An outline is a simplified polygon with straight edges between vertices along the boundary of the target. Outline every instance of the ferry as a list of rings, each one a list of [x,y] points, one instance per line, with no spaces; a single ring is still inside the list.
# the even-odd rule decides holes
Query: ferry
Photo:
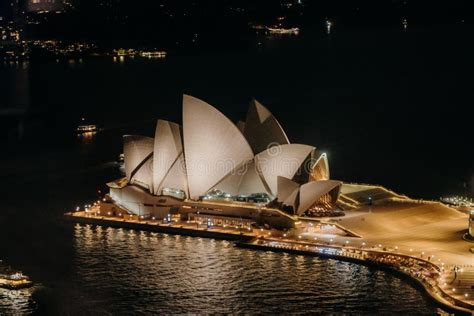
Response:
[[[97,132],[98,129],[96,125],[92,124],[88,125],[79,125],[76,130],[78,134],[88,133],[92,133]]]
[[[24,275],[20,272],[11,272],[4,268],[3,271],[0,268],[0,288],[2,288],[12,290],[27,288],[33,286],[33,282],[26,276]]]
[[[167,53],[164,51],[140,51],[139,54],[140,57],[147,58],[165,58]]]
[[[98,129],[97,125],[93,124],[85,124],[85,118],[82,118],[81,120],[81,124],[76,128],[76,132],[79,134],[92,134],[97,132],[98,130]]]
[[[272,34],[289,34],[298,35],[299,33],[299,28],[296,27],[292,28],[273,27],[267,27],[267,30]]]

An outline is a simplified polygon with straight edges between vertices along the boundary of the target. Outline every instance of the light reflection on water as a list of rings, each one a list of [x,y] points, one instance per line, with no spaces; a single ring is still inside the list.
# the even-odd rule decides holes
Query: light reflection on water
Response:
[[[67,260],[69,267],[64,273],[54,270],[55,282],[19,291],[0,290],[0,314],[25,314],[33,312],[48,314],[70,314],[177,313],[365,313],[375,314],[386,313],[433,314],[437,309],[427,298],[409,284],[388,273],[363,266],[334,260],[236,248],[232,242],[219,240],[168,235],[131,230],[100,227],[89,225],[73,225],[71,260]]]
[[[219,313],[292,312],[356,312],[397,313],[408,312],[420,314],[432,314],[435,309],[416,289],[398,278],[384,272],[345,262],[270,252],[262,252],[236,248],[231,242],[208,239],[168,235],[129,230],[76,225],[74,229],[74,256],[72,282],[81,287],[81,292],[87,294],[81,306],[71,306],[70,313],[104,311],[112,313],[135,312],[152,313],[200,313],[210,311]]]
[[[33,299],[32,294],[41,286],[37,285],[31,288],[15,290],[9,290],[0,288],[0,315],[7,314],[14,314],[19,315],[31,312],[36,310],[37,304]]]

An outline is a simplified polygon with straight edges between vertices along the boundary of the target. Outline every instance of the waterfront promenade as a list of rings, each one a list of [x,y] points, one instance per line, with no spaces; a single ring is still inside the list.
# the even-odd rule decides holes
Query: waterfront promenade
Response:
[[[310,240],[316,237],[321,242],[333,245],[349,246],[361,249],[370,249],[425,260],[439,267],[439,275],[436,281],[436,286],[443,297],[448,297],[474,311],[474,255],[470,250],[474,245],[462,239],[468,228],[468,216],[464,213],[437,202],[419,201],[406,198],[388,200],[372,205],[365,205],[350,212],[350,216],[337,219],[322,219],[326,221],[332,221],[345,228],[358,234],[362,238],[353,238],[329,234],[323,236],[309,232],[304,227],[298,232],[301,240]]]
[[[94,212],[79,211],[65,214],[66,219],[73,222],[160,232],[165,233],[233,240],[239,241],[240,245],[262,250],[283,251],[306,255],[324,256],[366,264],[376,265],[396,271],[410,277],[423,286],[427,293],[443,306],[469,314],[474,310],[474,271],[473,254],[468,251],[470,245],[456,235],[447,240],[429,243],[423,237],[423,228],[414,234],[417,229],[413,226],[409,236],[402,234],[397,238],[388,234],[378,233],[360,229],[357,225],[347,225],[343,220],[334,225],[331,233],[339,230],[341,234],[329,234],[309,229],[315,224],[303,221],[293,231],[286,233],[277,230],[233,227],[204,226],[194,222],[182,221],[167,223],[160,220],[141,219],[137,217],[96,216]],[[446,230],[453,229],[462,235],[462,216],[458,218],[448,210],[452,223],[437,231],[440,235],[447,234]],[[369,214],[365,209],[347,219],[349,220],[365,222],[371,214],[383,213],[383,207],[372,207]],[[348,234],[337,227],[348,227],[351,231],[355,231],[359,236]],[[432,209],[429,213],[433,215],[436,210]],[[392,225],[397,226],[396,217]],[[357,216],[365,216],[363,221]],[[439,237],[424,237],[434,239]]]

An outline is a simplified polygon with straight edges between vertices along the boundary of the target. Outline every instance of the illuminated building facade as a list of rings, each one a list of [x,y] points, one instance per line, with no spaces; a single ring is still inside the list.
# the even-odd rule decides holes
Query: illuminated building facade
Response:
[[[62,11],[64,8],[63,1],[61,0],[28,0],[27,2],[26,9],[27,7],[27,12],[47,12]]]
[[[125,178],[109,183],[111,200],[120,207],[136,215],[163,218],[171,213],[188,214],[205,214],[216,217],[237,217],[243,219],[265,218],[264,222],[272,221],[275,226],[289,224],[276,222],[286,222],[317,208],[328,209],[335,208],[342,182],[329,179],[329,167],[326,155],[312,146],[301,144],[291,144],[278,121],[265,107],[255,100],[251,103],[245,123],[235,124],[213,106],[192,96],[183,95],[183,125],[158,119],[154,138],[134,135],[124,136],[124,156]]]

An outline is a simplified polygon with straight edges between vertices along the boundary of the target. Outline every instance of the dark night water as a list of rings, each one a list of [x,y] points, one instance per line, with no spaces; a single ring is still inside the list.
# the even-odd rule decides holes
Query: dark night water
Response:
[[[273,111],[293,142],[312,144],[328,152],[332,178],[350,181],[379,183],[411,196],[434,198],[446,193],[472,194],[473,169],[469,139],[472,117],[467,116],[474,94],[469,77],[473,72],[473,52],[467,30],[437,29],[403,33],[398,30],[375,32],[363,30],[335,32],[330,39],[317,32],[304,34],[295,39],[261,39],[262,44],[240,52],[169,57],[163,61],[129,61],[114,63],[110,60],[86,60],[82,63],[32,63],[24,69],[6,65],[0,66],[0,110],[28,108],[28,115],[23,118],[23,137],[16,141],[11,127],[16,125],[16,118],[1,116],[2,123],[10,132],[10,140],[2,140],[1,167],[0,258],[29,274],[38,285],[30,297],[25,293],[12,297],[0,291],[0,313],[32,311],[55,314],[161,312],[201,313],[208,312],[291,312],[300,313],[329,312],[434,314],[436,307],[412,285],[386,272],[343,262],[237,249],[227,242],[103,228],[68,225],[62,222],[60,215],[76,206],[95,200],[104,183],[119,176],[113,162],[121,151],[121,135],[137,133],[152,135],[156,118],[162,118],[180,122],[180,95],[185,92],[207,100],[235,120],[244,117],[250,98],[255,97]],[[82,115],[103,125],[104,131],[91,141],[78,140],[72,131]]]

